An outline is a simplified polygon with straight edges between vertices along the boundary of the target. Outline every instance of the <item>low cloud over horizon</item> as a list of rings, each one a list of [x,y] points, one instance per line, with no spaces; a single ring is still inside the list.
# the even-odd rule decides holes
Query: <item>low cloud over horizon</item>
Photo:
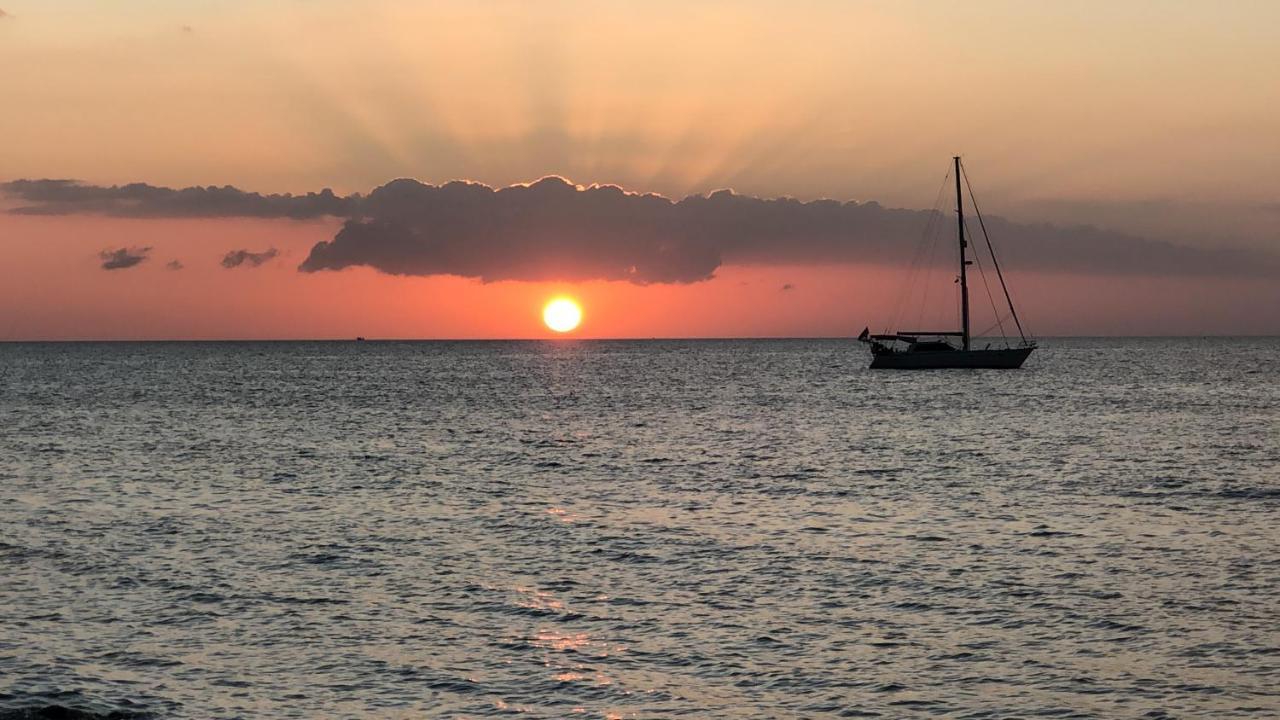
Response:
[[[277,249],[273,247],[265,251],[259,252],[253,252],[242,249],[228,252],[221,261],[221,267],[228,269],[236,268],[245,265],[252,267],[258,267],[275,258],[279,254]]]
[[[249,193],[231,186],[200,186],[175,189],[140,183],[106,186],[86,184],[67,179],[19,180],[0,183],[0,194],[33,204],[9,209],[9,213],[24,215],[61,215],[94,214],[130,218],[213,218],[224,217],[310,219],[328,216],[345,217],[356,212],[361,195],[339,197],[329,189],[302,195]]]
[[[721,265],[864,263],[904,265],[915,260],[946,266],[947,251],[920,253],[924,229],[954,216],[926,210],[890,209],[873,202],[755,198],[725,190],[673,200],[656,194],[628,192],[614,185],[578,186],[552,175],[536,182],[499,188],[462,180],[435,186],[408,179],[393,180],[364,195],[338,196],[329,190],[301,195],[249,193],[230,186],[174,189],[139,183],[117,186],[88,185],[68,180],[22,180],[0,183],[0,193],[25,204],[7,212],[25,215],[100,215],[135,218],[281,218],[299,220],[333,217],[346,220],[334,239],[316,243],[298,269],[308,273],[366,265],[387,274],[417,276],[451,275],[489,280],[615,280],[640,284],[697,282],[711,278]],[[1280,273],[1280,256],[1259,250],[1191,247],[1088,226],[1013,222],[992,215],[985,219],[1002,260],[1020,270],[1113,275],[1174,276],[1266,276]],[[222,260],[223,267],[257,266],[277,256],[274,248],[262,253],[234,250]],[[947,242],[949,229],[944,228],[937,242]]]
[[[129,248],[123,248],[103,250],[99,254],[102,269],[110,271],[131,268],[145,261],[151,251],[152,247],[133,247]]]

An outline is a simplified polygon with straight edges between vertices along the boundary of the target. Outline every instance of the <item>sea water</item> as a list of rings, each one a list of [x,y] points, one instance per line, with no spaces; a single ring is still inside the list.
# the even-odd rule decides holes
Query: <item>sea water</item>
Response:
[[[1021,371],[868,371],[866,349],[851,340],[15,344],[0,347],[0,717],[401,718],[1277,717],[1280,707],[1280,344],[1276,339],[1046,339]]]

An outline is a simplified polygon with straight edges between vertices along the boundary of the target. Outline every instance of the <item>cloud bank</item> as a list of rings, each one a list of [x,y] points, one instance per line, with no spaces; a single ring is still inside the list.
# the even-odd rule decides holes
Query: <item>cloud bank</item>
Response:
[[[133,267],[145,261],[152,247],[135,247],[133,248],[122,248],[111,250],[104,250],[98,254],[102,262],[100,267],[105,270],[118,270]]]
[[[485,280],[617,280],[640,284],[697,282],[712,277],[720,265],[853,263],[899,265],[912,262],[928,224],[953,222],[951,213],[886,208],[874,202],[756,198],[725,190],[676,200],[653,194],[631,193],[612,185],[580,187],[556,176],[500,189],[461,180],[437,186],[406,179],[394,180],[364,195],[337,196],[328,190],[304,195],[266,195],[225,187],[163,188],[140,183],[106,187],[61,180],[20,180],[0,184],[0,192],[23,203],[9,212],[32,215],[99,214],[130,217],[346,218],[335,238],[317,243],[298,268],[306,273],[366,266],[391,275],[454,275]],[[1259,250],[1190,247],[1092,227],[1013,222],[990,216],[986,221],[1003,263],[1010,269],[1091,274],[1165,276],[1280,276],[1280,256]],[[275,257],[274,250],[256,253],[240,250],[227,254],[223,266],[259,265]],[[924,253],[924,260],[944,268],[953,262],[950,229],[944,224],[937,253]]]
[[[221,264],[223,268],[231,269],[245,265],[252,267],[258,267],[276,257],[278,253],[277,248],[271,248],[265,251],[256,253],[241,249],[229,252],[223,257]]]
[[[361,202],[361,216],[349,219],[333,240],[317,243],[300,267],[306,273],[365,265],[397,276],[448,274],[489,280],[623,280],[638,283],[686,283],[709,279],[721,264],[826,264],[835,263],[910,264],[930,221],[951,222],[951,214],[885,208],[877,204],[827,200],[763,199],[722,191],[675,201],[656,195],[628,193],[615,186],[579,187],[552,176],[531,184],[495,189],[481,184],[457,182],[436,186],[400,179],[379,187]],[[1016,224],[992,216],[986,223],[1008,268],[1099,274],[1183,275],[1252,275],[1280,273],[1280,258],[1263,252],[1185,247],[1086,226],[1061,227],[1044,224]],[[941,267],[954,261],[949,246],[925,257]],[[944,229],[938,242],[950,243],[949,229]]]

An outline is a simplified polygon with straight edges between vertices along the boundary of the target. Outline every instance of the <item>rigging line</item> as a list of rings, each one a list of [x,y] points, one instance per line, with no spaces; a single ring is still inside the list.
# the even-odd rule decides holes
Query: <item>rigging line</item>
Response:
[[[973,257],[978,268],[984,289],[993,311],[993,316],[997,318],[997,323],[1000,327],[1001,337],[1007,342],[1007,338],[1000,320],[1000,314],[997,308],[986,276],[980,258],[980,253],[975,250]],[[970,232],[967,221],[965,221],[966,233]]]
[[[934,266],[934,260],[937,254],[938,240],[941,234],[940,226],[936,226],[930,253],[929,258],[924,268],[924,278],[922,284],[922,299],[916,323],[916,327],[921,327],[925,324],[923,317],[928,305],[928,299],[930,287],[930,282]]]
[[[1010,313],[1018,329],[1022,341],[1026,342],[1026,336],[1017,315],[1012,300],[986,229],[984,221],[975,197],[969,184],[967,169],[963,169],[963,161],[961,161],[962,173],[972,203],[979,220],[980,225],[1002,288],[1010,309]]]
[[[914,279],[919,270],[920,260],[929,237],[931,223],[926,223],[925,229],[916,245],[904,282],[898,288],[892,309],[892,313],[889,317],[889,324],[883,331],[887,333],[891,331],[892,327],[898,324],[902,312],[907,302],[910,290],[914,283]]]
[[[932,249],[936,244],[936,234],[939,218],[941,214],[940,207],[946,186],[951,173],[951,169],[949,165],[940,184],[930,215],[920,239],[916,246],[906,280],[898,294],[891,320],[891,326],[885,328],[885,333],[895,331],[893,326],[897,326],[899,321],[903,319],[911,293],[920,270],[921,261],[925,253],[925,246],[932,240],[935,245],[929,245]]]
[[[987,332],[997,327],[997,323],[989,326],[982,331],[976,336],[983,336]],[[1005,318],[1009,317],[1006,314]]]
[[[917,244],[906,282],[899,293],[899,298],[893,319],[895,326],[900,319],[920,270],[921,260],[925,253],[926,246],[930,241],[936,228],[936,212],[941,196],[942,188],[945,187],[946,177],[944,177],[933,207],[931,211],[920,240]]]
[[[901,283],[897,291],[888,324],[884,329],[885,333],[893,332],[903,318],[904,313],[909,305],[910,296],[920,270],[921,260],[932,235],[934,219],[931,213],[916,247],[905,281]]]
[[[943,233],[941,221],[945,216],[941,209],[944,200],[943,194],[947,186],[947,181],[951,179],[952,169],[948,167],[938,194],[935,200],[935,220],[931,246],[928,259],[924,266],[924,277],[922,283],[922,296],[915,326],[920,327],[925,324],[923,317],[928,306],[928,298],[930,291],[932,274],[934,270],[940,237]]]
[[[925,247],[931,237],[932,225],[932,216],[926,225],[919,242],[918,242],[909,267],[906,279],[898,291],[890,326],[884,329],[886,333],[892,331],[892,326],[896,326],[901,318],[902,313],[907,304],[911,289],[914,285],[915,279],[920,269],[921,258],[925,252]]]

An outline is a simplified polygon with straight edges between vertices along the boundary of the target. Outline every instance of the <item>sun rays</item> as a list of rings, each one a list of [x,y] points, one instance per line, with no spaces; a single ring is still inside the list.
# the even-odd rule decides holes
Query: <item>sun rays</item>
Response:
[[[307,15],[301,31],[320,33],[327,27],[350,26],[359,51],[333,57],[322,44],[278,43],[260,50],[277,75],[289,78],[297,107],[308,115],[304,141],[316,146],[313,159],[348,178],[412,177],[433,183],[465,178],[502,186],[556,173],[586,184],[611,183],[677,197],[732,186],[763,188],[778,176],[795,175],[816,156],[814,139],[831,136],[821,127],[831,91],[783,87],[764,98],[758,91],[759,82],[779,83],[786,72],[762,61],[746,76],[739,65],[744,59],[767,52],[790,57],[790,64],[803,67],[831,63],[814,49],[777,46],[778,32],[759,18],[742,21],[741,36],[714,33],[720,14],[700,11],[674,25],[654,16],[639,18],[615,6],[584,13],[555,6],[510,7],[500,15],[460,4],[428,12],[404,5],[374,13],[350,13],[332,9],[320,19]],[[292,14],[254,13],[276,38],[297,19]],[[634,28],[641,21],[639,32],[601,38],[598,27]],[[375,45],[358,41],[369,36],[381,39]],[[654,44],[668,49],[655,55]]]

